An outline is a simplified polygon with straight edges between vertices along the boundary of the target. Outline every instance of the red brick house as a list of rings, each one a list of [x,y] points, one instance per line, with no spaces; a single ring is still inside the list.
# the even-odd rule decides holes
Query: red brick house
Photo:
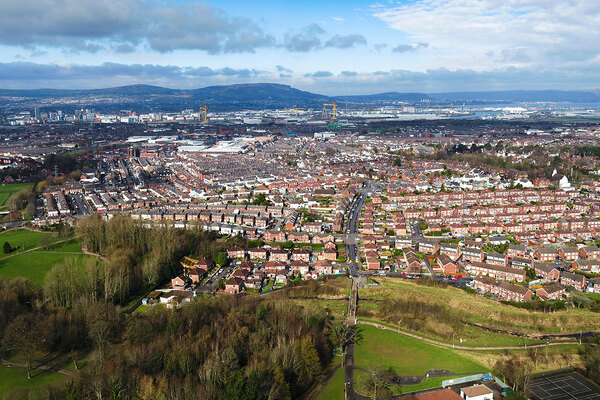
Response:
[[[576,260],[579,256],[579,253],[577,248],[573,247],[560,247],[558,251],[558,255],[562,260],[567,261],[572,261]]]
[[[577,290],[583,291],[586,287],[586,277],[582,275],[577,274],[566,271],[562,271],[560,275],[560,283],[564,285],[573,287]]]
[[[483,262],[484,258],[484,252],[480,249],[482,248],[471,247],[467,247],[462,250],[462,256],[465,261],[470,262]]]
[[[289,255],[288,256],[288,251],[283,249],[271,249],[269,252],[269,260],[275,261],[279,261],[284,262],[288,261]]]
[[[442,243],[439,246],[439,250],[440,254],[443,254],[448,256],[454,261],[458,260],[459,259],[461,255],[461,251],[459,246],[458,245]]]
[[[171,280],[172,288],[175,290],[184,290],[192,285],[192,280],[188,277],[182,275],[178,275],[180,276],[177,276]]]
[[[599,259],[600,257],[600,249],[596,246],[584,246],[579,249],[579,255],[581,258],[590,259],[588,258]]]
[[[227,253],[228,257],[233,258],[241,259],[244,258],[245,254],[245,250],[243,248],[235,246],[237,247],[228,248]]]
[[[484,276],[478,276],[474,278],[474,287],[478,290],[485,293],[489,293],[496,296],[502,300],[511,301],[516,301],[521,302],[531,300],[532,296],[532,291],[523,286],[511,284],[507,282],[500,282],[492,278]]]
[[[443,274],[446,275],[452,275],[457,273],[458,271],[458,266],[455,261],[451,259],[448,255],[444,254],[439,254],[441,255],[437,258],[438,262],[438,266],[443,270]]]
[[[249,253],[250,259],[257,260],[266,260],[267,256],[267,250],[263,248],[253,248],[255,249],[250,249],[248,253]]]
[[[244,280],[238,277],[230,277],[226,282],[225,287],[225,291],[226,293],[235,294],[242,292],[244,290],[245,284]]]
[[[541,278],[547,280],[558,281],[560,277],[560,271],[556,265],[540,262],[533,262],[532,268],[533,268],[537,276]]]
[[[540,299],[545,300],[556,299],[560,299],[565,292],[565,287],[558,283],[553,283],[547,286],[536,290],[536,294]]]
[[[506,253],[508,257],[512,258],[517,257],[526,257],[527,253],[528,253],[527,250],[526,246],[520,245],[510,244],[507,249]]]
[[[524,270],[508,267],[477,262],[467,264],[467,269],[471,274],[475,275],[488,276],[497,279],[512,281],[523,282],[526,280],[526,273]]]
[[[534,251],[533,255],[535,259],[544,262],[548,262],[555,261],[556,259],[557,254],[555,249],[551,248],[539,248]]]
[[[282,242],[286,240],[286,233],[282,231],[274,230],[268,230],[264,233],[264,237],[265,241],[273,241]]]
[[[308,250],[302,249],[297,249],[293,250],[292,255],[293,260],[298,261],[302,261],[309,262],[310,260],[310,253]]]

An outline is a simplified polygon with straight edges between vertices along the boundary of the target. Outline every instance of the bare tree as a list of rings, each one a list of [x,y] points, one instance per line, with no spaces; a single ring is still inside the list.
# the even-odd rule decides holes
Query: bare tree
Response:
[[[344,322],[338,323],[331,325],[329,336],[333,344],[340,348],[343,356],[342,361],[342,367],[344,363],[344,357],[346,348],[349,344],[354,343],[359,343],[362,339],[362,333],[359,327],[350,324],[345,321]]]
[[[390,397],[392,393],[390,387],[393,381],[393,372],[379,368],[377,368],[360,375],[358,379],[359,384],[366,394],[374,400]]]
[[[27,379],[31,379],[32,363],[34,353],[38,347],[40,342],[40,334],[37,322],[37,316],[30,314],[21,314],[16,317],[10,322],[6,328],[4,336],[4,347],[13,350],[17,350],[24,356]]]

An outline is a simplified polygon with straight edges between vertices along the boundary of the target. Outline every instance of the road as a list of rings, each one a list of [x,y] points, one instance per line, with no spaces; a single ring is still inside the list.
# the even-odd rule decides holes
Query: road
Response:
[[[355,399],[359,398],[356,393],[354,387],[354,343],[351,343],[346,346],[345,363],[345,381],[346,399]],[[348,317],[347,323],[354,328],[356,321],[356,315],[358,296],[358,279],[353,276],[351,283],[351,291],[349,304]]]
[[[228,266],[222,268],[216,267],[215,273],[211,276],[209,280],[195,289],[197,294],[210,294],[214,293],[217,289],[219,279],[226,279],[233,271],[237,265],[231,262]],[[219,273],[219,269],[221,272]]]
[[[370,184],[368,184],[366,188],[362,188],[357,191],[357,194],[348,212],[347,223],[347,231],[344,240],[346,244],[346,249],[348,261],[349,273],[351,276],[355,276],[359,275],[360,271],[359,253],[356,247],[356,243],[359,239],[358,234],[358,220],[362,209],[370,189]]]

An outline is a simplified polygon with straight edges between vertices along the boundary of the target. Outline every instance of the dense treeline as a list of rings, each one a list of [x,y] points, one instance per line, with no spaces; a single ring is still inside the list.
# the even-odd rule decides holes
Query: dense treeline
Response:
[[[321,308],[304,309],[287,300],[284,291],[296,296],[310,296],[321,290],[316,282],[302,283],[268,298],[235,298],[227,296],[198,299],[173,311],[156,307],[144,313],[127,314],[123,307],[136,291],[158,284],[174,274],[183,255],[191,254],[212,258],[224,247],[243,241],[239,238],[224,240],[201,230],[185,230],[168,227],[147,230],[140,222],[127,217],[116,217],[107,222],[93,216],[80,222],[76,228],[87,250],[102,255],[81,263],[71,258],[53,268],[47,275],[43,289],[24,279],[0,280],[0,358],[16,356],[23,361],[29,378],[36,359],[50,353],[62,360],[90,359],[77,378],[66,387],[51,387],[17,390],[8,397],[12,399],[252,399],[292,399],[302,397],[320,377],[323,367],[329,363],[332,353],[329,313]]]
[[[197,300],[175,310],[156,308],[144,314],[123,315],[112,303],[100,302],[68,310],[50,311],[41,303],[42,295],[24,281],[0,282],[0,316],[2,320],[2,342],[4,350],[18,351],[30,363],[35,351],[70,353],[81,350],[92,351],[88,365],[81,372],[81,376],[65,388],[49,388],[15,391],[10,398],[80,399],[290,399],[302,397],[319,378],[323,368],[330,361],[332,350],[328,334],[330,318],[325,311],[307,310],[285,301],[261,298],[214,297]]]
[[[127,216],[116,216],[107,222],[95,216],[80,221],[76,227],[76,233],[80,235],[85,249],[101,255],[102,259],[84,262],[82,266],[71,260],[56,266],[47,274],[44,287],[46,296],[55,306],[72,307],[75,302],[91,303],[101,299],[119,304],[127,303],[132,294],[155,286],[174,276],[180,268],[179,261],[184,255],[197,254],[211,258],[219,252],[214,234],[200,229],[194,230],[177,229],[167,226],[150,229],[144,227],[141,221],[134,220]]]

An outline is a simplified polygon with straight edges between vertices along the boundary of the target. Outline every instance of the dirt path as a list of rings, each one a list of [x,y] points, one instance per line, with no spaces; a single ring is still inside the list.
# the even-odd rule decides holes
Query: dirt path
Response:
[[[423,337],[412,333],[407,332],[397,328],[393,328],[369,321],[364,321],[358,320],[357,323],[360,324],[373,326],[377,328],[391,331],[428,343],[438,346],[447,348],[463,350],[473,350],[477,351],[494,350],[515,350],[527,348],[545,347],[569,344],[579,344],[579,341],[569,341],[553,342],[534,344],[530,344],[523,346],[466,346],[449,344],[432,339]]]
[[[77,375],[76,371],[71,371],[58,368],[51,366],[44,365],[40,365],[36,367],[32,367],[32,371],[39,370],[49,371],[58,373],[66,375],[72,377],[76,377]],[[0,360],[0,364],[10,368],[15,367],[21,368],[25,368],[25,363],[16,363],[5,360]]]

